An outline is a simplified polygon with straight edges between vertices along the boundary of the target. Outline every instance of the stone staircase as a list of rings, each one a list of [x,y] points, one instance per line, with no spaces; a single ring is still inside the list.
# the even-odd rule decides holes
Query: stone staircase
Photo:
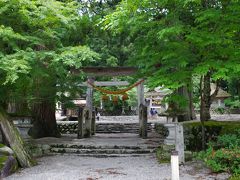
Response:
[[[150,132],[148,138],[144,139],[140,138],[138,134],[130,133],[98,133],[90,138],[77,139],[75,135],[64,135],[60,138],[48,137],[43,138],[34,140],[31,140],[36,146],[40,154],[55,155],[57,154],[62,155],[68,155],[70,154],[79,156],[94,157],[102,158],[103,157],[126,157],[147,156],[152,155],[163,141],[156,132]]]
[[[139,123],[125,123],[107,122],[101,123],[103,122],[96,122],[96,133],[134,133],[138,134],[139,130]],[[78,124],[78,122],[76,121],[61,121],[57,123],[59,129],[62,134],[77,134]],[[153,129],[153,127],[151,123],[148,123],[148,132],[151,132]]]
[[[156,147],[149,147],[129,146],[116,146],[118,145],[110,146],[101,146],[81,145],[62,145],[53,144],[55,145],[51,145],[49,150],[50,154],[66,154],[64,155],[70,154],[74,154],[79,156],[96,157],[100,157],[98,158],[105,157],[127,157],[132,156],[130,157],[142,156],[146,156],[150,154],[155,152]]]
[[[159,138],[159,135],[155,131],[153,123],[148,123],[148,137],[145,139],[140,138],[138,133],[140,128],[138,122],[136,121],[130,123],[125,120],[124,122],[117,119],[121,122],[115,122],[110,120],[102,122],[96,122],[96,134],[90,138],[77,139],[76,135],[78,126],[78,122],[74,121],[58,121],[58,128],[62,134],[62,138],[43,138],[34,141],[40,149],[42,149],[43,154],[55,155],[57,154],[66,155],[73,154],[79,156],[92,157],[96,157],[100,158],[105,157],[127,157],[146,156],[153,155],[159,145],[163,143],[163,139]]]
[[[99,133],[134,133],[138,134],[139,130],[139,123],[97,123],[96,126],[96,132]],[[148,132],[151,132],[153,128],[152,124],[150,123],[148,123]]]

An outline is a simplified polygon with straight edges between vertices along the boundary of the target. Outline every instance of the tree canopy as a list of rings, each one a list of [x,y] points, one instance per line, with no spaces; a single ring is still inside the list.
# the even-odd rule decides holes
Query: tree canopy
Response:
[[[40,78],[54,79],[55,83],[61,85],[60,87],[65,86],[70,79],[69,68],[72,67],[78,68],[98,59],[98,54],[97,54],[80,41],[86,37],[84,36],[76,38],[76,34],[81,33],[79,31],[80,27],[84,28],[80,23],[84,21],[78,12],[80,7],[78,3],[73,1],[61,2],[52,0],[47,2],[39,0],[35,1],[4,1],[0,1],[0,25],[0,63],[1,81],[8,90],[6,91],[10,92],[10,86],[13,86],[12,91],[19,89],[15,86],[26,86],[28,89],[28,93],[31,88],[36,92],[36,88],[33,84]],[[29,96],[34,96],[33,94],[29,94]],[[24,87],[20,87],[21,91]]]
[[[180,1],[176,0],[158,1],[153,0],[139,1],[135,1],[127,0],[120,3],[116,11],[109,15],[107,15],[103,21],[106,29],[111,29],[115,32],[127,31],[134,40],[134,51],[130,61],[138,61],[144,73],[151,75],[148,81],[154,86],[161,84],[174,88],[176,88],[188,82],[189,77],[195,74],[202,75],[206,74],[209,70],[213,73],[212,77],[216,79],[224,78],[225,79],[235,73],[239,73],[239,27],[238,23],[240,14],[239,11],[240,6],[239,1],[201,1],[197,0],[191,1]]]
[[[111,29],[114,33],[126,32],[130,35],[133,43],[133,49],[132,53],[129,57],[129,62],[133,64],[137,62],[143,74],[147,77],[149,85],[153,87],[163,85],[173,90],[177,90],[179,94],[184,92],[179,90],[185,86],[192,92],[192,76],[201,76],[200,81],[201,109],[207,110],[200,114],[209,114],[209,110],[212,99],[210,92],[210,82],[230,79],[239,73],[240,66],[239,55],[240,51],[239,40],[239,35],[240,27],[238,23],[240,15],[240,5],[239,1],[231,0],[224,1],[218,0],[211,1],[205,0],[195,0],[191,1],[187,0],[173,0],[159,1],[151,0],[141,1],[125,0],[118,5],[116,11],[106,16],[102,21],[102,23],[105,29]],[[173,96],[169,100],[177,102],[183,108],[183,99],[184,95],[180,94],[180,96]],[[185,101],[191,101],[190,95],[185,97]],[[211,115],[208,115],[202,119],[209,119]],[[217,95],[217,91],[213,95]]]

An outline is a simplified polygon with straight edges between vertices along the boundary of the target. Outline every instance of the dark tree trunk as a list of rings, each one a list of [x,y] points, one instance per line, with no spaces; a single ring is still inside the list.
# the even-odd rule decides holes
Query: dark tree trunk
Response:
[[[47,100],[45,100],[38,103],[34,104],[32,111],[33,121],[33,127],[29,130],[28,134],[34,138],[49,137],[60,137],[60,134],[57,128],[57,126],[55,114],[55,103]]]
[[[240,80],[238,80],[236,84],[237,93],[236,93],[239,97],[239,101],[240,99]]]
[[[200,84],[201,103],[200,110],[200,117],[202,129],[202,149],[205,150],[206,146],[206,139],[204,122],[209,120],[211,119],[210,110],[210,109],[212,102],[218,93],[219,89],[218,80],[216,83],[216,88],[213,94],[211,96],[211,72],[209,71],[205,76],[201,77]]]
[[[186,106],[182,107],[179,107],[180,112],[178,116],[178,121],[180,122],[184,121],[188,121],[191,120],[191,114],[190,105],[189,92],[187,86],[184,86],[178,89],[178,95],[179,95],[186,99],[186,104],[187,102]]]
[[[34,97],[36,97],[36,99],[31,106],[31,111],[33,119],[33,127],[29,130],[28,134],[34,138],[51,137],[60,137],[60,133],[57,127],[56,119],[55,115],[56,107],[55,99],[57,90],[56,87],[56,80],[57,82],[55,71],[47,68],[41,64],[39,66],[43,72],[43,76],[36,76],[34,82],[33,87]]]
[[[193,101],[193,86],[192,77],[189,81],[188,89],[189,103],[190,114],[190,118],[191,120],[195,120],[196,119],[196,115],[194,106]]]
[[[211,73],[209,72],[201,78],[201,83],[200,81],[201,89],[201,101],[200,116],[200,120],[202,121],[206,121],[210,119],[211,118],[210,114],[211,98],[211,83],[210,85]]]
[[[195,120],[196,119],[196,115],[193,103],[193,92],[192,91],[188,91],[189,97],[189,102],[190,114],[190,118],[191,120]]]
[[[202,150],[205,150],[206,148],[206,139],[205,130],[204,121],[201,121],[201,127],[202,141]]]

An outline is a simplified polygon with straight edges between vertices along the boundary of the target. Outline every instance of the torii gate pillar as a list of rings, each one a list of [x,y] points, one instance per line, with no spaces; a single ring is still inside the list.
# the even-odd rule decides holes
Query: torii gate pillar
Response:
[[[138,80],[141,81],[142,81],[137,87],[137,91],[138,105],[138,109],[139,111],[139,107],[141,104],[145,105],[144,90],[144,83],[143,79]]]
[[[145,138],[147,138],[147,109],[144,96],[144,83],[143,79],[140,79],[141,83],[139,84],[137,88],[138,102],[138,109],[137,113],[138,111],[139,121],[139,133],[140,137]]]
[[[92,118],[93,114],[93,88],[89,83],[87,86],[87,91],[86,95],[87,93],[86,100],[86,107],[87,107],[89,111],[88,120],[86,120],[85,125],[86,133],[86,137],[91,137],[92,133],[91,134],[92,130],[92,122],[93,116]],[[90,77],[88,79],[88,83],[89,81],[92,85],[94,83],[94,79]]]

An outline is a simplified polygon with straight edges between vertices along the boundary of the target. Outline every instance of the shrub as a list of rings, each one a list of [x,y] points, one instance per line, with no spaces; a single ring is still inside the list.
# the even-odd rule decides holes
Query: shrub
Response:
[[[232,173],[236,175],[240,175],[240,142],[239,138],[240,130],[235,131],[237,132],[233,132],[236,134],[231,134],[219,136],[216,142],[213,142],[209,143],[209,146],[207,150],[198,154],[198,157],[204,160],[207,165],[208,166],[215,172],[227,172]]]
[[[226,148],[231,149],[231,148],[240,147],[240,130],[239,130],[235,132],[237,133],[235,134],[226,134],[218,137],[218,139],[216,145],[222,147]]]
[[[240,108],[240,100],[239,96],[235,96],[230,98],[229,98],[224,101],[226,105],[227,106],[228,106],[232,109],[236,108]]]
[[[159,134],[160,134],[162,138],[166,138],[169,134],[168,128],[167,128],[162,124],[158,124],[156,123],[154,127],[155,127],[155,131]]]
[[[175,146],[173,145],[162,145],[158,147],[156,151],[156,156],[160,164],[161,163],[169,163],[170,161],[171,156],[171,152],[175,149]]]
[[[240,174],[240,149],[238,148],[230,149],[220,148],[222,149],[214,150],[211,146],[206,152],[206,154],[204,160],[209,167],[215,172],[220,172],[224,171],[226,172],[230,172],[234,174]]]
[[[212,121],[208,121],[204,123],[206,140],[206,144],[210,142],[215,142],[218,140],[218,136],[221,135],[221,136],[227,134],[236,134],[239,140],[240,138],[240,132],[237,132],[236,129],[240,129],[240,123],[238,122],[224,122]],[[201,145],[202,139],[202,129],[201,122],[187,122],[183,124],[184,130],[184,137],[185,149],[190,151],[194,151],[194,152],[203,150],[202,149],[202,143]],[[233,142],[234,140],[229,138],[229,142]],[[230,138],[235,138],[236,140],[236,137],[232,137]],[[218,146],[220,143],[219,141]],[[224,138],[226,137],[221,137]]]
[[[224,114],[225,112],[225,108],[219,107],[216,109],[215,108],[215,113],[220,114]]]
[[[240,174],[238,175],[234,175],[229,178],[229,180],[239,180],[240,178]]]

